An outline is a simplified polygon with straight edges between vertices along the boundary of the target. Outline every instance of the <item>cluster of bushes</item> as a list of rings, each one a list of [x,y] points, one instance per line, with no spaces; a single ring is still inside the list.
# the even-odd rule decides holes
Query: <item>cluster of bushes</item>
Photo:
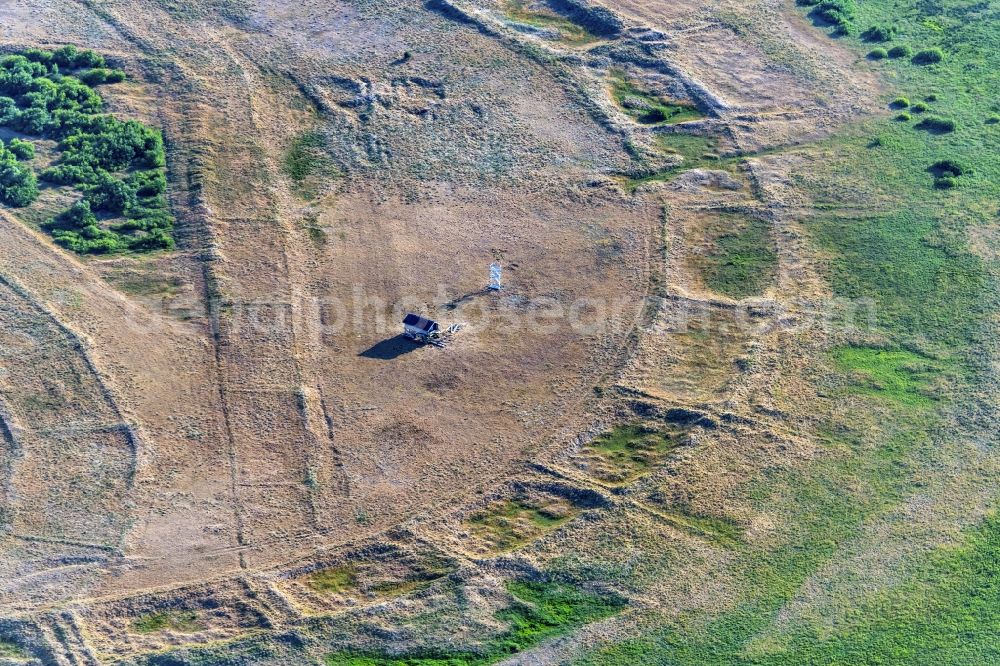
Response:
[[[927,169],[935,176],[935,187],[942,189],[950,189],[958,186],[958,177],[971,173],[971,169],[960,163],[954,160],[948,159],[944,159],[936,162]]]
[[[46,230],[50,232],[57,243],[75,252],[82,253],[108,253],[128,250],[145,251],[173,247],[173,241],[169,233],[169,228],[151,229],[137,235],[122,233],[131,230],[129,221],[114,225],[107,229],[101,227],[88,199],[84,199],[43,225]]]
[[[55,140],[60,154],[57,164],[40,172],[41,181],[74,187],[84,195],[81,202],[45,224],[59,243],[77,252],[111,252],[125,249],[142,250],[173,247],[170,233],[172,222],[165,197],[165,152],[161,133],[134,120],[123,121],[102,112],[103,100],[92,86],[120,82],[126,77],[122,71],[107,68],[104,58],[94,52],[69,46],[51,52],[32,49],[0,59],[0,125],[30,135]],[[12,165],[3,160],[0,182],[21,183],[11,189],[0,189],[0,199],[11,205],[29,205],[37,196],[37,179],[28,166],[16,164],[16,156],[35,150],[31,142],[11,143]],[[98,225],[98,215],[125,217],[125,221],[103,228]]]
[[[904,96],[897,97],[888,104],[891,109],[903,110],[895,118],[900,121],[908,121],[912,119],[911,113],[922,114],[930,110],[929,102],[937,101],[938,97],[937,93],[932,93],[923,98],[927,101],[919,101],[911,104],[910,100]],[[955,120],[934,116],[927,116],[915,127],[935,133],[946,133],[955,131],[957,127]]]
[[[25,207],[34,202],[38,196],[38,186],[36,177],[29,165],[22,163],[23,159],[30,159],[34,154],[33,146],[28,143],[31,148],[30,154],[23,147],[24,142],[14,139],[9,147],[0,143],[0,201],[9,206],[16,207]]]
[[[881,47],[875,48],[868,53],[868,58],[874,60],[911,58],[911,62],[918,65],[927,65],[941,62],[944,57],[943,51],[938,48],[923,49],[915,54],[909,45],[898,45],[888,49]],[[862,35],[867,41],[878,42],[889,41],[895,33],[893,29],[875,26],[869,29]]]
[[[826,23],[836,26],[838,33],[843,34],[849,33],[857,10],[855,0],[795,0],[799,6],[813,7],[811,15]]]
[[[911,62],[918,65],[925,65],[937,63],[942,61],[944,57],[944,52],[937,48],[925,49],[918,52],[914,55],[912,49],[906,45],[899,45],[887,50],[879,46],[868,53],[869,59],[878,60],[889,58],[896,59],[907,58],[911,58]]]

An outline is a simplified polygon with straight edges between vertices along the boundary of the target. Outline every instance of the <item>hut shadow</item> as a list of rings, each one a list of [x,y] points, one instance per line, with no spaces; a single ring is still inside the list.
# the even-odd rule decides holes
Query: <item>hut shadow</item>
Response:
[[[476,297],[491,293],[490,288],[481,288],[483,289],[468,293],[456,298],[449,302],[443,305],[444,309],[451,311],[457,308],[461,304],[470,301]]]
[[[383,340],[362,352],[358,354],[361,357],[379,360],[392,360],[415,350],[423,346],[401,334],[391,338]]]

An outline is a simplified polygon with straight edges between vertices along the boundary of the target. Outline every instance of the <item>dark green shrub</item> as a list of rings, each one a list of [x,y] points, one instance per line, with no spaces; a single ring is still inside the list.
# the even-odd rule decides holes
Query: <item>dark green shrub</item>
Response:
[[[928,105],[923,102],[917,102],[911,106],[911,111],[915,113],[923,113],[929,110]]]
[[[86,166],[66,165],[56,165],[41,172],[40,176],[42,180],[59,185],[71,185],[93,183],[96,178],[96,174],[92,168]]]
[[[955,121],[951,119],[947,119],[935,116],[926,116],[916,127],[935,133],[947,133],[955,131],[957,126]]]
[[[902,122],[909,122],[912,118],[910,114],[906,112],[902,112],[895,117],[896,120]]]
[[[8,125],[18,116],[19,110],[15,101],[15,100],[9,97],[0,97],[0,125]]]
[[[817,5],[814,11],[817,16],[824,21],[845,29],[850,24],[854,17],[856,12],[856,6],[854,0],[825,0]]]
[[[168,232],[162,229],[155,229],[147,233],[133,238],[129,242],[129,248],[133,250],[142,251],[146,251],[164,249],[172,249],[175,244],[173,239]]]
[[[902,109],[906,108],[910,106],[910,102],[907,97],[900,96],[895,99],[890,103],[889,107],[896,109]]]
[[[97,218],[93,213],[89,204],[85,201],[80,201],[45,223],[46,228],[68,230],[78,230],[87,227],[97,225]]]
[[[40,108],[32,107],[19,112],[9,124],[16,130],[26,134],[37,135],[45,135],[52,121],[52,119],[48,112]]]
[[[931,165],[928,169],[933,174],[938,177],[949,176],[957,177],[971,173],[971,169],[964,165],[954,160],[948,159],[940,160]]]
[[[91,50],[80,50],[76,47],[72,45],[68,45],[53,52],[52,56],[52,61],[63,69],[72,70],[82,68],[105,67],[105,59]]]
[[[45,51],[35,48],[31,48],[24,51],[22,55],[33,62],[37,62],[46,66],[53,62],[53,55],[51,52]]]
[[[930,93],[925,97],[925,101],[929,102],[933,102],[938,101],[939,97],[938,94],[934,93]]]
[[[870,51],[867,57],[872,60],[880,60],[888,58],[888,52],[883,48],[879,47],[874,49]]]
[[[35,157],[35,149],[34,144],[28,141],[17,138],[12,138],[6,147],[12,152],[18,160],[29,160]]]
[[[856,14],[856,5],[855,0],[796,0],[796,4],[800,6],[813,7],[809,15],[816,19],[838,27],[838,32],[847,33]]]
[[[910,57],[912,53],[912,49],[906,45],[900,45],[889,49],[888,54],[890,58],[896,59],[901,58]]]
[[[11,152],[4,148],[0,156],[0,202],[13,207],[24,207],[29,205],[37,199],[38,195],[37,178],[29,166],[18,162],[16,156]]]
[[[890,41],[894,36],[896,32],[896,28],[892,26],[873,26],[863,32],[861,36],[865,41],[874,42],[883,42]]]
[[[91,86],[99,85],[105,83],[107,79],[108,70],[100,68],[95,68],[84,71],[77,74],[77,78],[86,85]]]
[[[92,210],[103,210],[115,213],[121,213],[137,205],[136,189],[129,183],[119,179],[105,171],[101,170],[96,173],[96,180],[92,185],[88,185],[84,191],[86,200]]]
[[[94,68],[84,71],[77,75],[80,81],[89,86],[118,83],[125,80],[126,77],[124,72],[120,70],[112,70],[104,68]]]
[[[942,51],[937,48],[932,48],[919,51],[913,56],[912,61],[914,64],[923,65],[938,63],[943,59],[944,55]]]
[[[954,188],[958,186],[958,181],[955,177],[951,176],[943,176],[935,180],[935,187],[939,189],[950,189]]]
[[[61,141],[59,147],[64,153],[63,162],[70,164],[84,164],[110,171],[121,171],[133,166],[148,168],[157,168],[165,165],[165,157],[161,134],[133,120],[122,122],[110,116],[102,116],[99,131],[94,133],[78,133],[67,137]]]
[[[156,170],[131,173],[127,179],[135,190],[137,195],[141,197],[145,197],[161,195],[166,191],[166,178],[162,171]]]

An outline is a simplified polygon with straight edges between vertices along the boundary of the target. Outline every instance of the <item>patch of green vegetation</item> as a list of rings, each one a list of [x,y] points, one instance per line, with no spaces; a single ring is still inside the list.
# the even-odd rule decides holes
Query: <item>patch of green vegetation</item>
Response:
[[[435,558],[429,558],[420,563],[401,580],[384,581],[368,586],[367,590],[380,596],[391,597],[399,596],[427,588],[436,581],[451,573],[453,567],[449,562]]]
[[[928,406],[937,400],[932,391],[934,381],[940,378],[947,364],[904,349],[886,349],[852,346],[845,346],[833,350],[832,356],[840,369],[851,372],[861,381],[852,389],[858,392],[890,399],[901,405],[912,406]]]
[[[582,457],[587,460],[589,473],[604,482],[615,484],[625,483],[641,476],[661,461],[679,445],[679,434],[662,428],[639,424],[630,424],[617,427],[588,443],[582,451]]]
[[[21,208],[31,205],[39,196],[37,179],[30,166],[20,163],[18,153],[24,151],[16,151],[0,144],[0,202],[12,207]]]
[[[319,592],[326,593],[341,593],[357,587],[357,570],[351,563],[319,570],[309,576],[308,583],[309,587]]]
[[[943,60],[944,56],[943,51],[939,48],[933,48],[929,49],[925,49],[918,52],[913,56],[912,61],[914,64],[923,65],[939,63]]]
[[[174,296],[184,283],[178,278],[162,278],[155,274],[145,274],[141,275],[129,276],[114,282],[117,287],[122,291],[129,294],[141,296]]]
[[[300,224],[307,234],[312,243],[318,248],[323,248],[328,241],[328,236],[327,232],[320,224],[318,215],[314,213],[308,213],[301,219]]]
[[[15,660],[27,659],[29,655],[19,646],[15,643],[5,640],[0,640],[0,658],[14,659]]]
[[[916,127],[920,129],[924,129],[934,133],[945,133],[954,132],[957,128],[957,123],[952,119],[943,118],[935,116],[928,116],[921,121]]]
[[[811,664],[956,665],[997,663],[1000,659],[1000,644],[996,640],[1000,619],[1000,521],[994,513],[981,527],[969,531],[961,545],[937,548],[900,582],[869,595],[834,627],[818,627],[800,620],[784,628],[779,636],[754,641],[748,631],[741,641],[708,641],[703,638],[698,645],[680,643],[678,635],[665,630],[601,650],[579,662],[579,666],[625,666],[668,663],[677,665],[719,663],[753,666],[793,666]],[[724,625],[713,625],[712,629],[731,630]]]
[[[909,58],[912,54],[912,48],[907,45],[898,45],[888,50],[888,56],[892,59]]]
[[[718,614],[703,616],[684,615],[638,637],[597,650],[576,662],[574,666],[602,666],[649,665],[700,666],[706,664],[782,664],[786,666],[822,663],[879,663],[866,661],[811,661],[809,652],[785,654],[778,645],[773,655],[762,656],[750,647],[780,622],[782,610],[812,573],[835,558],[841,545],[856,535],[865,520],[897,505],[911,489],[910,468],[900,462],[909,454],[931,445],[923,435],[901,434],[874,450],[860,451],[862,435],[848,432],[839,436],[837,445],[848,453],[824,459],[800,471],[786,469],[766,473],[751,487],[751,495],[781,527],[769,543],[738,540],[730,543],[730,556],[734,558],[733,607]]]
[[[803,663],[807,654],[811,663],[945,664],[987,664],[1000,662],[1000,644],[996,639],[1000,615],[1000,520],[993,514],[982,526],[968,532],[964,542],[955,547],[942,547],[931,553],[903,583],[871,596],[851,613],[849,620],[830,634],[821,635],[814,628],[800,624],[788,631],[785,639],[787,646],[785,655],[767,655],[759,661],[764,664]]]
[[[521,497],[494,503],[472,515],[467,521],[476,535],[490,543],[491,547],[497,551],[507,551],[522,545],[567,522],[580,513],[568,500],[551,498],[544,501]]]
[[[586,45],[598,42],[599,38],[584,27],[546,8],[529,8],[529,2],[522,0],[507,0],[503,5],[504,13],[514,22],[539,28],[553,30],[559,33],[561,41],[578,46]]]
[[[285,155],[283,166],[286,174],[292,181],[297,193],[305,199],[312,199],[317,196],[321,187],[327,179],[338,177],[340,173],[328,156],[326,136],[318,132],[306,132],[295,138]]]
[[[714,153],[717,149],[717,140],[713,137],[709,136],[686,134],[674,132],[656,135],[656,141],[659,148],[665,152],[682,156],[686,162],[717,161],[719,157]]]
[[[195,611],[162,611],[141,616],[132,622],[132,629],[136,632],[142,634],[149,634],[167,630],[183,633],[191,633],[201,631],[204,627]]]
[[[123,121],[103,112],[103,100],[92,86],[121,82],[125,77],[123,72],[107,69],[103,58],[95,53],[69,46],[50,52],[32,48],[0,59],[0,125],[33,137],[58,141],[58,163],[36,175],[29,165],[16,162],[32,158],[35,149],[28,141],[13,140],[0,156],[0,201],[15,207],[29,207],[38,197],[37,178],[55,186],[73,186],[83,194],[83,200],[75,207],[40,225],[61,245],[78,253],[143,252],[174,247],[171,231],[173,223],[164,194],[166,190],[164,145],[159,132],[136,121]],[[120,222],[106,222],[117,217]]]
[[[629,79],[624,72],[619,71],[612,73],[612,97],[618,106],[629,116],[638,123],[646,125],[655,125],[674,124],[697,119],[704,117],[695,105],[686,102],[670,101],[651,93]]]
[[[810,15],[819,22],[835,26],[837,34],[848,34],[852,29],[857,13],[857,5],[854,0],[796,0],[797,5],[812,8]]]
[[[943,344],[963,346],[979,335],[980,317],[985,304],[986,275],[979,259],[964,248],[958,238],[934,233],[941,223],[941,211],[916,207],[867,216],[821,216],[811,222],[814,235],[826,247],[838,253],[830,268],[829,279],[837,295],[855,300],[874,299],[877,324],[890,332],[909,338],[927,338]],[[923,174],[924,168],[914,170]]]
[[[735,548],[744,542],[744,530],[737,522],[725,517],[704,515],[691,512],[686,508],[658,508],[655,512],[660,518],[665,520],[679,530],[727,548]]]
[[[877,25],[869,28],[861,34],[862,39],[869,42],[886,42],[892,40],[896,33],[896,26],[886,25]]]
[[[679,155],[683,159],[678,164],[642,175],[625,177],[623,186],[627,192],[632,193],[642,184],[654,182],[668,182],[683,172],[697,168],[705,168],[728,169],[742,158],[733,157],[723,158],[717,154],[717,141],[714,137],[673,132],[656,135],[657,145],[664,153]]]
[[[844,572],[832,574],[879,526],[895,531],[931,493],[952,491],[928,488],[929,478],[973,486],[982,482],[957,470],[970,463],[950,451],[955,428],[942,418],[959,397],[991,390],[990,377],[979,373],[992,357],[982,349],[984,327],[996,311],[997,291],[983,261],[968,248],[968,232],[995,223],[1000,189],[1000,139],[981,120],[996,112],[994,91],[1000,88],[1000,17],[991,3],[941,0],[903,5],[889,0],[869,0],[856,6],[859,25],[898,25],[897,34],[924,49],[938,48],[947,55],[932,67],[914,66],[911,47],[900,44],[887,52],[893,59],[884,63],[895,86],[935,102],[935,113],[955,121],[953,132],[922,132],[887,118],[849,129],[826,145],[816,173],[797,180],[813,199],[816,213],[804,222],[829,258],[827,277],[836,297],[873,300],[878,332],[892,342],[893,348],[844,347],[833,351],[837,364],[859,381],[853,389],[870,399],[875,415],[836,413],[823,456],[802,467],[766,470],[750,485],[749,496],[776,528],[764,541],[749,540],[731,552],[732,605],[723,610],[698,608],[663,620],[661,627],[596,651],[579,661],[581,666],[733,664],[787,666],[850,664],[989,664],[1000,660],[1000,585],[1000,521],[995,516],[969,532],[961,544],[927,552],[921,531],[915,529],[913,546],[890,554],[891,570],[872,574],[892,584],[860,592],[855,566],[884,566],[879,556],[851,560]],[[963,187],[943,192],[929,186],[928,165],[950,159],[964,168]],[[960,511],[956,497],[935,496],[954,511]],[[865,54],[867,46],[850,36],[843,41]],[[905,349],[931,349],[934,359]]]
[[[30,160],[35,157],[35,149],[34,144],[28,141],[17,138],[12,138],[6,145],[7,149],[20,161]]]
[[[701,272],[706,285],[715,292],[739,299],[761,294],[773,279],[777,264],[777,256],[770,232],[770,225],[762,219],[732,215],[721,215],[720,219],[726,226],[720,234],[709,239],[712,248],[701,260]]]
[[[507,625],[507,631],[485,642],[478,651],[455,651],[443,649],[425,649],[401,655],[367,652],[340,652],[327,655],[324,660],[327,666],[486,666],[496,663],[533,647],[547,640],[567,633],[587,624],[616,614],[624,608],[625,600],[615,595],[602,595],[594,594],[566,584],[547,582],[510,582],[507,587],[515,602],[497,613],[495,617]]]
[[[869,52],[867,57],[872,60],[882,60],[888,58],[888,53],[886,49],[881,47],[877,47]]]

